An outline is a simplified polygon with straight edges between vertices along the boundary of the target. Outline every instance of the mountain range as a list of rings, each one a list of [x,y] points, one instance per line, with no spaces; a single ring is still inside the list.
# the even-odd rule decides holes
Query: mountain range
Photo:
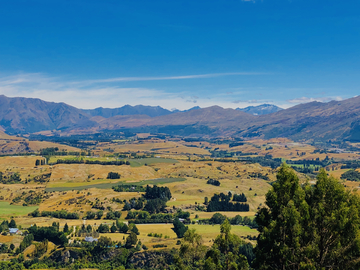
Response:
[[[171,111],[158,107],[145,106],[141,105],[135,106],[128,105],[114,109],[99,108],[92,110],[82,110],[63,103],[46,102],[39,99],[21,98],[10,98],[0,95],[0,129],[10,134],[31,133],[49,130],[60,131],[65,134],[101,132],[103,130],[120,130],[125,129],[140,132],[154,132],[185,136],[204,136],[208,137],[223,136],[233,136],[245,138],[264,138],[285,137],[295,140],[313,140],[317,141],[334,140],[343,140],[360,141],[360,96],[341,101],[332,101],[327,103],[313,102],[302,104],[286,109],[281,109],[275,106],[267,104],[262,105],[241,110],[237,109],[226,109],[216,106],[205,108],[195,107],[186,111]],[[256,112],[256,109],[264,113]],[[276,112],[266,113],[272,111]]]
[[[283,109],[275,105],[269,104],[261,104],[263,105],[255,106],[249,106],[245,108],[236,108],[236,110],[238,110],[254,115],[261,115],[270,114],[281,110]]]

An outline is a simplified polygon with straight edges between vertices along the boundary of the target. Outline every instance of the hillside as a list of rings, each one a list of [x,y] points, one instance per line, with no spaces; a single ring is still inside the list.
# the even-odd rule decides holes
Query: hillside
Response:
[[[101,107],[93,109],[83,110],[81,110],[91,116],[100,116],[106,118],[115,117],[113,116],[122,115],[146,115],[152,117],[160,116],[165,115],[171,114],[172,112],[159,106],[150,106],[138,105],[134,106],[128,105],[126,105],[119,108],[103,108]]]
[[[360,105],[360,96],[341,101],[332,101],[327,103],[313,102],[299,105],[271,114],[257,117],[252,125],[246,125],[247,129],[239,132],[238,135],[249,137],[262,137],[266,138],[285,137],[295,140],[316,140],[320,141],[337,139],[344,140],[358,141],[360,138]]]
[[[248,138],[269,138],[284,137],[296,140],[316,140],[320,141],[333,140],[341,140],[360,141],[360,96],[341,101],[332,101],[327,103],[313,102],[299,105],[273,113],[261,115],[253,115],[239,110],[227,109],[216,106],[205,108],[195,108],[187,111],[175,112],[166,115],[152,116],[145,109],[150,106],[129,106],[130,111],[137,107],[140,114],[110,116],[115,113],[112,109],[99,109],[99,114],[93,117],[81,110],[63,103],[46,102],[39,99],[17,98],[8,98],[0,95],[0,130],[4,131],[9,134],[26,133],[55,130],[59,131],[63,134],[84,134],[98,132],[105,130],[114,130],[127,129],[133,132],[147,132],[164,133],[183,136],[206,136],[210,137],[223,136],[232,136]],[[161,107],[150,107],[153,112],[165,113]]]
[[[93,122],[89,120],[90,116],[78,109],[64,103],[47,102],[39,99],[15,97],[17,98],[9,98],[3,95],[0,95],[0,127],[8,133],[28,133],[37,132],[43,130],[64,129],[76,126],[87,127],[93,125]]]

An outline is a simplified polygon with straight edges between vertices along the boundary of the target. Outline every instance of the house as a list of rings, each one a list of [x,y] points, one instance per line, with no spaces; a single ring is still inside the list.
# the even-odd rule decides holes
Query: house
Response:
[[[98,240],[98,239],[88,236],[86,238],[85,236],[85,241],[90,243],[93,242],[97,242]]]
[[[9,228],[10,235],[11,234],[18,234],[19,233],[19,229],[17,228]]]

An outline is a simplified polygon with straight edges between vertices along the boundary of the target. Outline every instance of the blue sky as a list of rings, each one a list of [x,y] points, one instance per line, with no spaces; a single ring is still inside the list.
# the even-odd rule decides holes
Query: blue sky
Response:
[[[139,0],[133,1],[23,0],[1,1],[0,8],[0,93],[9,96],[35,97],[50,101],[63,102],[82,108],[116,107],[128,104],[159,105],[166,108],[186,109],[195,106],[205,107],[215,105],[234,108],[269,103],[284,107],[315,100],[324,102],[334,99],[340,100],[358,95],[360,88],[360,1],[275,0],[249,1],[234,0],[220,1],[175,1]]]

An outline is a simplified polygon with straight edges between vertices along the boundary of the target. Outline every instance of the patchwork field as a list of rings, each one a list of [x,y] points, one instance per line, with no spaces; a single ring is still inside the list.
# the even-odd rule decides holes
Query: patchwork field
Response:
[[[57,147],[66,151],[83,151],[90,156],[77,157],[73,155],[33,156],[8,156],[0,157],[0,172],[2,172],[2,183],[0,183],[0,218],[8,220],[12,217],[25,230],[32,225],[43,226],[51,226],[54,222],[58,223],[61,231],[66,224],[73,230],[89,225],[96,230],[101,223],[111,226],[116,221],[105,216],[112,211],[121,211],[120,221],[127,223],[128,210],[123,211],[125,204],[143,197],[144,192],[115,192],[112,187],[122,184],[137,186],[155,185],[169,188],[172,196],[164,212],[173,213],[179,210],[188,211],[192,222],[211,218],[215,212],[206,212],[205,197],[209,201],[216,194],[245,194],[250,212],[235,212],[219,211],[223,215],[232,218],[239,215],[253,220],[258,209],[264,205],[265,196],[276,178],[277,170],[254,162],[237,160],[238,157],[262,157],[270,155],[274,158],[280,158],[284,161],[289,160],[323,159],[344,160],[359,159],[359,152],[321,153],[313,146],[302,143],[296,143],[286,139],[260,140],[251,140],[233,146],[229,143],[201,141],[190,142],[177,139],[172,141],[150,138],[146,140],[146,133],[141,140],[115,140],[111,142],[99,142],[86,149],[81,149],[44,142],[29,142],[30,146],[38,151],[43,147]],[[140,234],[137,238],[150,249],[157,249],[179,247],[179,243],[171,223],[167,224],[137,224]],[[89,160],[103,162],[119,160],[119,156],[123,160],[128,160],[131,165],[71,164],[37,165],[37,160],[46,160],[50,163],[55,163],[58,159],[69,160]],[[188,226],[202,235],[204,244],[210,246],[220,231],[220,225],[201,225],[196,223]],[[27,215],[37,209],[41,212],[65,211],[78,214],[80,219],[69,219],[50,217],[34,217]],[[238,235],[247,241],[258,234],[257,230],[241,225],[232,226],[232,233]],[[334,177],[339,178],[347,169],[341,169],[342,162],[333,162],[325,168]],[[0,243],[14,243],[17,248],[24,236],[0,235]],[[128,235],[117,232],[99,234],[109,237],[114,241],[123,243]],[[360,185],[356,182],[342,181],[351,191],[360,192]],[[315,176],[296,172],[302,181],[316,182]],[[88,212],[96,213],[100,211],[102,215],[100,219],[84,219]],[[7,147],[20,142],[18,138],[8,139]],[[121,179],[107,179],[110,172],[119,174]],[[32,244],[23,254],[31,254],[35,248]],[[150,233],[162,234],[161,238],[147,235]],[[218,181],[219,185],[209,184],[209,180]],[[84,239],[71,234],[69,239]],[[303,164],[294,164],[293,167],[303,168]],[[11,180],[17,173],[20,180]],[[315,165],[308,165],[308,169],[315,169]],[[214,153],[220,153],[216,157],[210,157]],[[164,247],[154,247],[154,245],[164,245]]]

